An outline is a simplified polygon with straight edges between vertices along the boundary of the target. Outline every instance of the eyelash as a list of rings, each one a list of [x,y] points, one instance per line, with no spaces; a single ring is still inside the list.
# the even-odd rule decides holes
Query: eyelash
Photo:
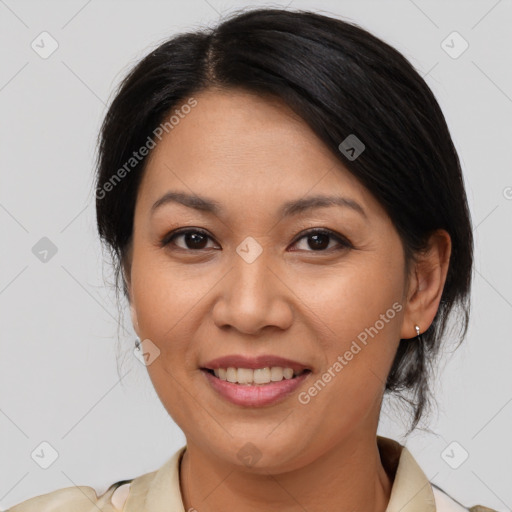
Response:
[[[334,250],[344,250],[352,248],[354,247],[347,238],[333,231],[323,228],[315,228],[302,233],[294,240],[293,245],[294,245],[304,238],[314,235],[325,235],[337,241],[342,246]],[[160,242],[161,247],[169,246],[173,240],[180,236],[192,233],[200,234],[212,240],[214,239],[205,231],[199,228],[181,228],[168,233]],[[198,253],[207,249],[185,249],[179,246],[177,250],[194,252]],[[305,252],[319,253],[324,252],[329,252],[333,250],[332,248],[328,249],[312,250],[306,250]]]

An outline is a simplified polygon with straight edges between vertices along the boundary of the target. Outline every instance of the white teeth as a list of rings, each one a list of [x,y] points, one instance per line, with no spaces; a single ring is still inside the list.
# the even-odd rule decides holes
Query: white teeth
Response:
[[[253,381],[253,377],[254,371],[251,369],[238,368],[240,369],[236,369],[237,381],[238,383],[243,384],[251,384]]]
[[[226,371],[226,380],[229,382],[233,382],[233,383],[237,382],[237,371],[235,368],[231,367],[228,367]]]
[[[271,376],[271,380],[274,381],[278,381],[282,380],[284,375],[284,372],[283,368],[279,367],[272,367],[270,370]]]
[[[292,378],[294,373],[292,368],[285,368],[283,371],[284,376],[286,379],[290,379]]]
[[[266,368],[253,370],[253,383],[256,384],[263,384],[271,382],[271,369],[267,367]],[[237,372],[240,373],[240,370]]]
[[[229,382],[248,385],[255,384],[267,384],[273,382],[278,382],[284,379],[291,379],[294,375],[294,371],[292,368],[274,367],[268,367],[252,370],[254,369],[228,367],[227,369],[221,368],[213,370],[216,377]]]

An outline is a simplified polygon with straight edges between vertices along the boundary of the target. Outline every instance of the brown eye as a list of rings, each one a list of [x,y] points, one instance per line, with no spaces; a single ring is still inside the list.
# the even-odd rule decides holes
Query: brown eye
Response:
[[[211,237],[201,230],[195,229],[189,229],[187,230],[181,230],[177,232],[176,231],[165,237],[162,242],[162,246],[166,246],[172,244],[183,250],[204,250],[207,246],[208,239],[212,240]],[[181,239],[184,240],[180,243],[176,243],[176,241]]]
[[[308,252],[325,252],[326,249],[330,249],[329,243],[332,239],[342,248],[350,248],[352,246],[348,240],[340,235],[329,230],[321,229],[312,230],[302,235],[295,243],[296,244],[303,239],[307,239],[306,246],[308,248],[298,250],[305,250]]]

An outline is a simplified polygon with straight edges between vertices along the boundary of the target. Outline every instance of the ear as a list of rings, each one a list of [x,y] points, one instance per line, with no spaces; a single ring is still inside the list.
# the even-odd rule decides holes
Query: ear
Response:
[[[451,251],[451,239],[447,231],[440,229],[433,232],[430,236],[427,249],[416,256],[416,262],[412,265],[409,275],[408,289],[405,291],[407,296],[402,327],[400,336],[403,340],[413,338],[417,335],[415,325],[419,326],[421,334],[429,328],[437,312],[443,291],[449,266]]]

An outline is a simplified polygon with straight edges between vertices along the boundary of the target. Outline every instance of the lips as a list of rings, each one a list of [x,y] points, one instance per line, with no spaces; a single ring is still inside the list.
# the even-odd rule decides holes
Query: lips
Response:
[[[292,368],[296,374],[306,370],[313,370],[310,366],[304,364],[290,359],[272,355],[265,354],[255,357],[251,357],[240,355],[229,355],[217,358],[210,361],[201,366],[201,369],[212,370],[220,368],[227,368],[231,367],[238,368],[256,369],[268,367],[275,367]]]
[[[230,382],[219,378],[209,373],[211,370],[202,369],[201,371],[210,387],[214,392],[224,400],[234,405],[242,407],[258,407],[273,406],[291,398],[300,387],[305,385],[310,376],[310,371],[304,370],[301,375],[292,378],[266,384],[246,385]]]

